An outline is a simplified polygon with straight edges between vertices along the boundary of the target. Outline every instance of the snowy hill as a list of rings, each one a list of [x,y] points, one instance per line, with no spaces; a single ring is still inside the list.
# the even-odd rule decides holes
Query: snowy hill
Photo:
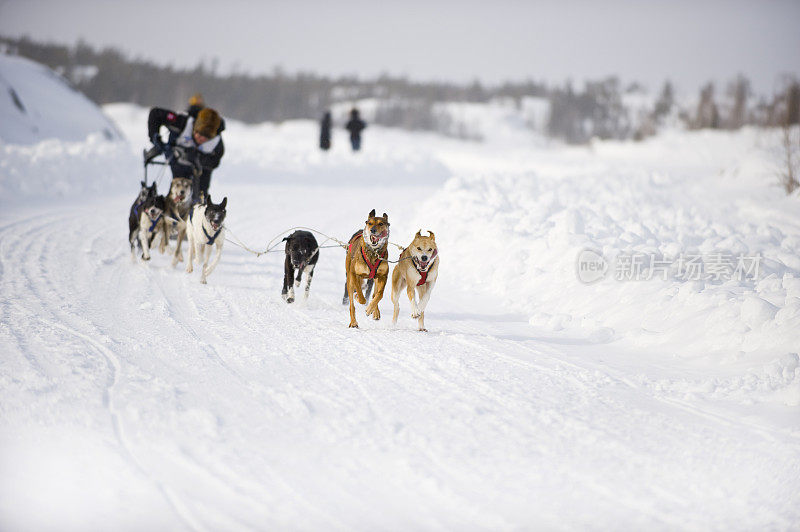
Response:
[[[323,249],[308,300],[288,305],[281,299],[282,253],[255,256],[230,242],[206,286],[157,253],[148,264],[130,261],[125,219],[143,173],[139,157],[145,140],[146,109],[118,103],[105,108],[131,144],[92,139],[0,147],[0,268],[0,529],[306,530],[689,529],[795,529],[800,527],[800,377],[796,331],[800,330],[800,230],[796,197],[785,197],[772,178],[772,133],[750,129],[739,133],[672,132],[638,143],[599,142],[582,149],[542,143],[498,109],[455,108],[476,130],[497,131],[485,144],[369,127],[361,154],[350,153],[345,131],[336,129],[331,153],[317,151],[317,125],[309,120],[251,126],[228,121],[225,158],[212,180],[211,195],[228,197],[228,229],[255,250],[291,227],[303,224],[343,240],[360,226],[370,208],[390,214],[391,241],[405,246],[419,228],[435,231],[441,259],[440,278],[425,316],[429,333],[418,333],[405,300],[397,326],[391,326],[388,290],[377,323],[358,310],[360,329],[352,331],[342,299],[344,253],[337,248]],[[736,273],[737,259],[759,257],[759,270]],[[156,170],[150,173],[164,192],[170,179]],[[608,268],[596,279],[583,263]]]
[[[51,138],[69,141],[82,141],[90,134],[100,134],[107,140],[120,139],[115,127],[97,106],[80,93],[72,88],[60,77],[50,69],[27,59],[0,54],[0,141],[15,144],[32,144]]]

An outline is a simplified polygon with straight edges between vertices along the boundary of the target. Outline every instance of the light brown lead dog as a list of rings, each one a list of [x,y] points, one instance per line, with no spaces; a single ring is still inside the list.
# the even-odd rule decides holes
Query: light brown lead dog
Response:
[[[408,297],[412,305],[411,318],[418,318],[419,331],[426,331],[424,324],[424,312],[437,279],[439,262],[437,246],[434,233],[429,231],[427,236],[421,236],[421,229],[415,236],[412,242],[401,254],[398,262],[393,271],[391,297],[394,306],[393,317],[393,325],[398,321],[400,292],[406,287]]]
[[[163,236],[159,250],[162,254],[166,249],[168,238],[170,233],[177,233],[177,239],[175,252],[173,258],[172,265],[176,266],[178,262],[183,261],[183,255],[181,251],[182,242],[186,236],[188,217],[192,207],[192,178],[187,178],[177,177],[172,179],[169,193],[166,199],[167,207],[166,213],[173,221],[164,224],[164,229]]]
[[[345,261],[346,277],[346,287],[349,301],[350,319],[349,327],[358,327],[355,315],[354,294],[360,304],[366,304],[366,299],[363,293],[362,284],[365,279],[375,279],[375,287],[372,298],[366,309],[366,314],[371,315],[376,320],[381,319],[378,304],[382,298],[389,272],[387,245],[388,245],[389,229],[388,215],[384,213],[381,217],[376,216],[374,208],[369,214],[363,230],[354,234],[349,243]]]

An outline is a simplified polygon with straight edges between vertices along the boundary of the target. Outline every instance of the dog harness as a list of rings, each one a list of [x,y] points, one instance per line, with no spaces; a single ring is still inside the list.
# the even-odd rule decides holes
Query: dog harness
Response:
[[[157,224],[161,219],[163,215],[163,213],[162,213],[154,220],[153,220],[151,225],[149,229],[149,232],[153,232]]]
[[[375,262],[376,263],[371,263],[368,259],[362,245],[361,250],[361,254],[363,259],[370,269],[370,272],[368,278],[370,279],[374,279],[381,261],[386,259],[388,255],[386,248],[383,251]],[[356,240],[356,237],[348,244],[348,253],[350,252]]]
[[[415,286],[420,286],[426,283],[427,279],[428,269],[430,268],[430,264],[424,271],[420,271],[416,264],[416,260],[412,260],[412,263],[417,271],[421,277],[420,281]],[[435,252],[432,254],[429,262],[432,264],[436,257],[438,253],[438,249],[433,251]]]
[[[220,227],[213,236],[213,237],[208,234],[206,230],[204,224],[202,227],[204,234],[208,240],[207,245],[213,245],[216,239],[219,235],[221,231],[222,227]],[[191,223],[193,216],[194,208],[191,208],[189,215],[189,219]]]

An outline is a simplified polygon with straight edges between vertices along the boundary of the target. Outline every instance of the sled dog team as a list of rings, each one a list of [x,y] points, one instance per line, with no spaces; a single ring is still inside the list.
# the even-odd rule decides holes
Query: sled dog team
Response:
[[[189,255],[186,272],[192,273],[195,259],[202,264],[201,283],[205,284],[220,260],[224,241],[224,221],[226,214],[227,196],[218,205],[212,202],[210,195],[206,195],[196,204],[191,204],[191,178],[173,178],[167,198],[157,194],[155,181],[149,186],[142,180],[140,191],[130,210],[129,223],[129,240],[133,261],[139,248],[143,260],[150,260],[150,250],[156,235],[161,235],[159,251],[164,254],[171,234],[177,237],[172,266],[183,260],[181,246],[184,236],[188,237]],[[389,275],[388,247],[389,241],[389,215],[376,216],[374,208],[369,214],[363,229],[355,232],[349,242],[345,259],[346,282],[343,304],[349,304],[350,322],[348,327],[358,327],[355,314],[355,302],[366,305],[366,314],[378,321],[381,316],[378,305],[382,298]],[[421,229],[415,235],[410,245],[403,249],[392,273],[391,299],[393,304],[393,323],[398,322],[400,295],[404,288],[411,304],[411,317],[417,319],[419,330],[424,332],[424,313],[438,275],[438,251],[433,232],[423,237]],[[308,297],[314,269],[319,257],[319,245],[310,231],[296,231],[285,238],[284,278],[282,296],[289,304],[295,300],[294,288],[299,287],[304,273],[306,277],[304,297]],[[216,253],[212,261],[210,256],[215,248]],[[374,286],[371,300],[367,303]]]

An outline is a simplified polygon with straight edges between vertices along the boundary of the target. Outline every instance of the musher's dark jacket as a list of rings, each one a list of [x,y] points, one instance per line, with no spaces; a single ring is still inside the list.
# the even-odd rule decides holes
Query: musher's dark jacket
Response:
[[[192,131],[195,118],[187,114],[177,113],[166,109],[156,107],[151,109],[148,119],[148,138],[152,141],[155,135],[160,135],[161,125],[169,130],[169,139],[165,142],[173,151],[174,156],[170,164],[173,177],[193,177],[195,166],[201,171],[198,176],[200,183],[209,183],[211,171],[219,166],[222,157],[224,153],[224,145],[219,134],[224,128],[224,123],[220,126],[216,136],[201,145],[197,145],[193,137]]]

